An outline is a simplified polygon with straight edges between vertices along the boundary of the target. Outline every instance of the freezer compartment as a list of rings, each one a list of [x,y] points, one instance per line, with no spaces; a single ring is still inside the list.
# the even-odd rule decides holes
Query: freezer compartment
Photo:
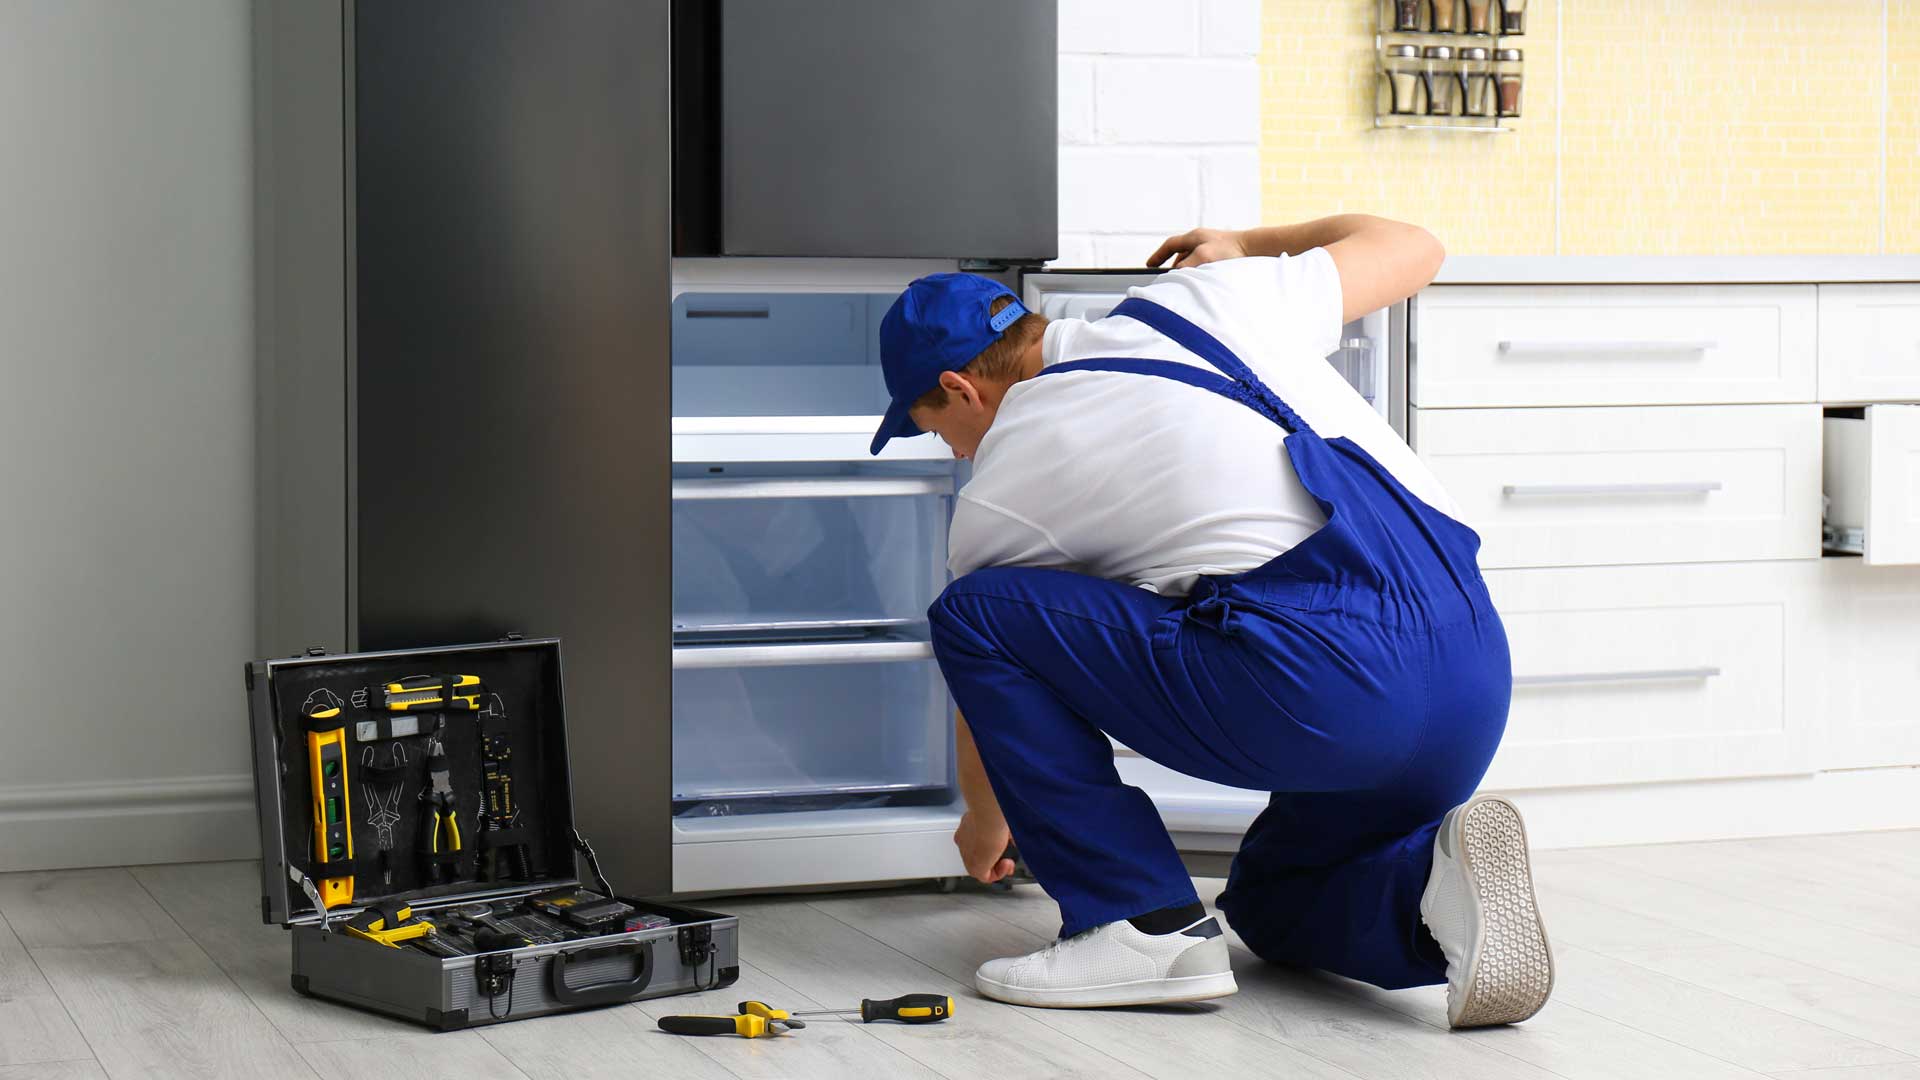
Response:
[[[672,313],[672,401],[674,417],[737,416],[880,416],[889,402],[879,367],[878,327],[899,291],[874,292],[687,292],[675,298]]]
[[[793,464],[781,465],[676,465],[673,483],[673,628],[675,645],[853,640],[923,625],[926,610],[945,583],[946,533],[955,481],[952,464]]]
[[[905,795],[909,801],[945,801],[950,782],[951,712],[944,684],[925,638],[894,630],[851,641],[747,645],[682,645],[674,650],[673,701],[673,798],[676,817],[690,818],[877,808]]]

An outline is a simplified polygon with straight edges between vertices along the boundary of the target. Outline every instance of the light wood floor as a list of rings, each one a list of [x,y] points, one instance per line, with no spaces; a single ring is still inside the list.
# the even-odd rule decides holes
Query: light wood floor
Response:
[[[288,989],[285,933],[258,921],[256,867],[246,862],[0,875],[0,1078],[325,1077],[343,1080],[525,1078],[940,1077],[977,1080],[1063,1075],[1221,1080],[1248,1075],[1323,1078],[1723,1078],[1769,1076],[1811,1080],[1920,1080],[1920,831],[1538,853],[1535,870],[1559,964],[1555,1000],[1529,1024],[1457,1035],[1446,1030],[1442,989],[1387,992],[1328,976],[1272,969],[1235,945],[1240,994],[1211,1004],[1084,1012],[1015,1009],[977,998],[969,977],[982,960],[1041,947],[1058,927],[1054,906],[1035,888],[942,895],[929,888],[711,902],[742,917],[742,980],[719,992],[446,1035],[296,996]],[[948,992],[960,999],[952,1022],[925,1027],[821,1023],[781,1040],[688,1039],[657,1032],[654,1017],[675,1012],[726,1012],[747,996],[792,1009],[840,1006],[910,991]],[[1222,883],[1198,879],[1208,900]]]

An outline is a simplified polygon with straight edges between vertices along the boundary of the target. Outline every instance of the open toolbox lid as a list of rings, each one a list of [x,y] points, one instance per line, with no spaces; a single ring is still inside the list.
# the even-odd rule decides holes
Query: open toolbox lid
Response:
[[[550,638],[399,651],[300,656],[252,662],[246,672],[261,845],[263,921],[287,926],[322,922],[321,892],[340,893],[317,856],[311,729],[342,723],[322,759],[341,761],[353,898],[325,905],[328,921],[379,901],[454,902],[505,897],[579,884],[574,855],[584,854],[595,877],[601,877],[590,850],[575,831],[559,640]],[[435,814],[421,792],[432,788],[427,751],[436,739],[442,745],[461,853],[434,866],[427,850]],[[429,697],[440,701],[442,680],[465,675],[480,679],[470,707],[389,712],[383,705],[385,685],[424,675],[433,683]],[[512,813],[484,815],[488,800]]]

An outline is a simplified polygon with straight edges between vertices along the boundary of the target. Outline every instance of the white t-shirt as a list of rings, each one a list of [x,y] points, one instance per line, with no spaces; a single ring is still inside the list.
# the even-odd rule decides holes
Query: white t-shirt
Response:
[[[986,566],[1055,567],[1133,584],[1168,596],[1188,593],[1198,575],[1246,572],[1280,555],[1321,527],[1325,517],[1297,479],[1283,446],[1285,431],[1249,408],[1207,390],[1151,375],[1078,370],[1023,381],[1010,388],[975,455],[973,477],[959,493],[951,528],[949,567],[956,577]],[[1337,269],[1324,248],[1296,256],[1240,258],[1162,274],[1152,284],[1128,290],[1188,319],[1220,340],[1323,437],[1345,436],[1366,450],[1418,498],[1453,517],[1459,513],[1436,479],[1391,427],[1324,359],[1340,342],[1343,301]],[[1043,338],[1043,364],[1112,356],[1171,360],[1213,371],[1210,365],[1137,320],[1113,316],[1099,321],[1051,321]]]

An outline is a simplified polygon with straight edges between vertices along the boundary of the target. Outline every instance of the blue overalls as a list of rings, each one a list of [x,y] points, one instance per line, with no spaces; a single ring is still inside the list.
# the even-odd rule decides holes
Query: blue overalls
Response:
[[[1274,793],[1244,838],[1218,906],[1252,950],[1270,961],[1319,968],[1389,988],[1444,982],[1445,962],[1417,913],[1439,820],[1473,793],[1504,731],[1512,683],[1506,637],[1476,565],[1477,534],[1420,501],[1348,438],[1322,439],[1212,335],[1163,307],[1134,297],[1112,312],[1146,324],[1217,369],[1144,358],[1089,359],[1055,364],[1040,375],[1096,370],[1162,377],[1217,393],[1256,411],[1289,432],[1283,443],[1298,478],[1328,519],[1310,538],[1253,571],[1201,578],[1187,598],[1162,597],[1134,586],[1059,570],[1005,567],[984,569],[955,580],[929,609],[934,650],[1026,863],[1063,912],[1062,936],[1198,898],[1150,798],[1119,779],[1107,735],[1169,768],[1218,783]]]

